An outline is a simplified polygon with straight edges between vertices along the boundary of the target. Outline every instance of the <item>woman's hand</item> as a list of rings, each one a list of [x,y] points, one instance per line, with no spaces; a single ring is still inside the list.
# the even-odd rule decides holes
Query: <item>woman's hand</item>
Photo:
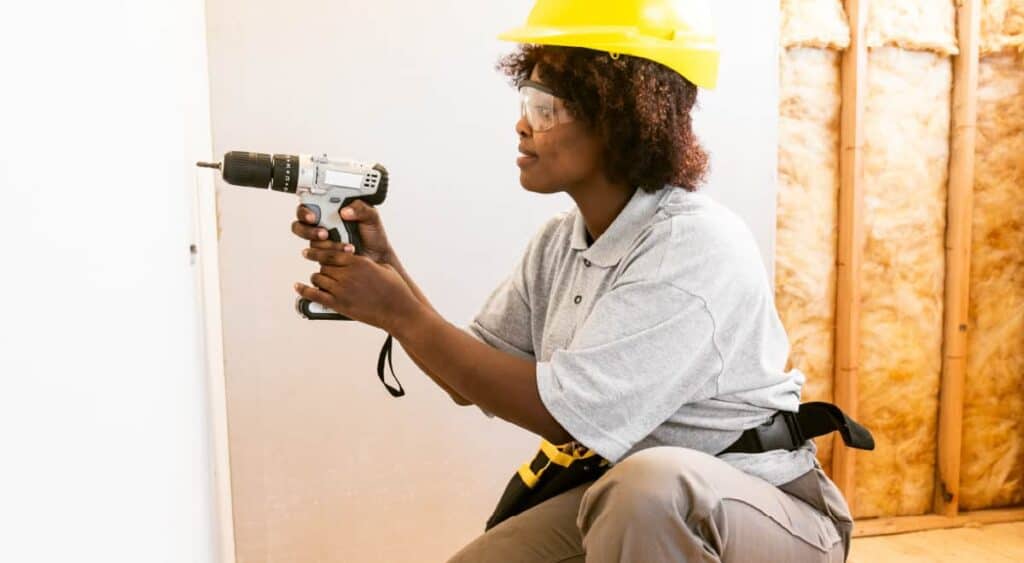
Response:
[[[295,284],[296,291],[302,297],[321,304],[355,320],[380,328],[393,334],[402,323],[409,321],[422,305],[399,273],[390,265],[377,263],[368,257],[355,255],[352,250],[344,250],[345,245],[323,240],[321,248],[311,248],[303,250],[303,257],[321,264],[320,272],[311,276],[312,287],[299,283]]]
[[[361,200],[357,200],[341,210],[341,215],[344,221],[357,221],[360,235],[364,246],[362,255],[379,264],[389,264],[393,256],[393,252],[377,209]],[[310,248],[319,249],[326,249],[335,248],[336,244],[328,240],[327,230],[321,227],[317,227],[314,221],[315,217],[310,210],[301,205],[297,209],[297,221],[293,222],[291,228],[293,233],[302,238],[311,241]]]

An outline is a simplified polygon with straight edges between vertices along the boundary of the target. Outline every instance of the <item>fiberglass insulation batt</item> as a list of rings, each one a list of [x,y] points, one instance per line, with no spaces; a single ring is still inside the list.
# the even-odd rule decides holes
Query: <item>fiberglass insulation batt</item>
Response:
[[[864,119],[864,252],[861,273],[861,345],[858,381],[858,418],[875,436],[876,450],[856,453],[855,517],[923,514],[931,511],[935,479],[938,395],[941,376],[945,263],[945,238],[952,76],[951,53],[955,52],[951,1],[896,0],[871,3],[867,33],[869,46],[867,86]]]
[[[1024,50],[1024,0],[982,0],[980,51],[983,56],[1005,51]]]
[[[776,280],[775,290],[776,304],[791,344],[790,364],[807,376],[802,393],[801,401],[832,401],[835,302],[837,201],[839,182],[840,50],[849,43],[848,27],[838,0],[782,0],[782,49],[780,61],[779,188],[777,201]],[[831,472],[832,435],[816,439],[819,459],[827,472]]]
[[[841,0],[782,0],[780,5],[781,15],[781,43],[783,47],[793,47],[798,46],[837,49],[845,49],[849,44],[849,29]]]
[[[1015,51],[1024,48],[1024,0],[986,2],[982,17],[981,56],[977,97],[977,117],[970,284],[969,329],[966,361],[960,506],[967,510],[1024,504],[1024,55]]]
[[[955,31],[955,8],[953,0],[868,0],[868,19],[866,31],[866,39],[868,47],[875,47],[884,45],[901,47],[910,50],[928,50],[943,54],[956,54]]]

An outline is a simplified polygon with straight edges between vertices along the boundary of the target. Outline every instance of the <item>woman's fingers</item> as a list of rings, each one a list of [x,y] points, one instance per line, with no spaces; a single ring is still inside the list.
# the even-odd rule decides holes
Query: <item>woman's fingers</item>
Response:
[[[291,229],[293,233],[301,238],[311,241],[325,241],[328,237],[327,230],[314,225],[310,225],[300,221],[296,221],[291,224]]]
[[[337,297],[343,294],[342,290],[345,284],[344,275],[345,270],[340,267],[323,266],[320,272],[312,273],[309,279],[312,287],[298,282],[293,286],[298,294],[310,300],[335,309],[341,303]]]
[[[334,279],[324,274],[318,272],[311,275],[310,278],[311,283],[322,292],[330,294],[329,298],[334,295],[339,283]]]
[[[331,249],[308,248],[303,250],[302,255],[309,260],[318,262],[323,265],[337,266],[341,267],[350,265],[355,259],[354,251]],[[345,245],[351,249],[351,245]]]
[[[302,238],[312,241],[327,240],[328,236],[327,230],[317,226],[318,218],[314,212],[304,205],[299,205],[296,210],[296,215],[297,221],[292,223],[292,232]]]
[[[327,240],[328,241],[310,241],[310,248],[328,250],[334,250],[340,252],[345,251],[346,248],[351,248],[354,252],[354,247],[350,244],[331,241]]]
[[[307,241],[326,241],[328,236],[327,229],[316,226],[316,215],[306,206],[301,205],[295,209],[295,218],[299,220],[292,223],[292,232],[300,236]]]
[[[317,218],[314,212],[310,209],[304,205],[300,204],[297,208],[296,213],[296,218],[300,221],[314,226],[317,222]]]
[[[311,287],[301,283],[296,283],[294,287],[296,291],[301,297],[328,307],[332,307],[333,303],[333,299],[331,295],[315,287]]]

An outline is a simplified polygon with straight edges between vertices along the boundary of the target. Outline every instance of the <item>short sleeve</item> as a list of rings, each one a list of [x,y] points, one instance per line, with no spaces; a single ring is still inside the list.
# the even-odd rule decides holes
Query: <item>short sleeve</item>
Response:
[[[534,359],[531,308],[527,295],[528,280],[531,276],[528,270],[535,261],[532,256],[535,245],[531,243],[513,269],[512,273],[507,277],[493,290],[476,316],[466,328],[467,332],[492,347],[526,359]]]
[[[631,448],[707,387],[715,385],[723,368],[723,359],[715,342],[715,323],[701,298],[667,283],[644,281],[614,287],[601,297],[566,349],[555,351],[549,361],[537,363],[537,384],[542,401],[555,419],[577,440],[610,461],[616,462]]]

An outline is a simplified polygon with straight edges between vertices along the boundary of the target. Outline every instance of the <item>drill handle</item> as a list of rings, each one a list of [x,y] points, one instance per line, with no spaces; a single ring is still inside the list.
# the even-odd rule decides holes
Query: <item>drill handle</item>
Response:
[[[338,243],[344,243],[353,244],[356,255],[364,255],[364,248],[358,228],[358,221],[343,221],[340,216],[340,210],[358,198],[347,198],[343,200],[337,196],[302,193],[301,197],[302,205],[311,211],[314,215],[318,226],[328,229],[329,240]],[[351,320],[350,318],[305,299],[299,299],[296,304],[297,310],[301,316],[311,320]]]

